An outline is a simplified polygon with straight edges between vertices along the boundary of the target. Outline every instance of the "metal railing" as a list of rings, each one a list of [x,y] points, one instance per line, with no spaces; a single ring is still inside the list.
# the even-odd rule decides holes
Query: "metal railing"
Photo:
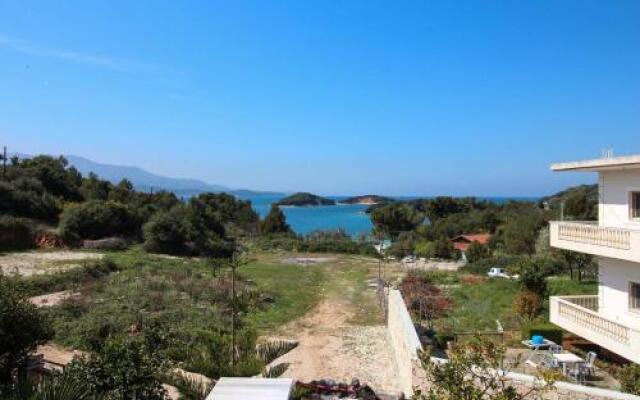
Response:
[[[562,222],[558,221],[558,235],[558,239],[563,240],[625,250],[630,250],[631,244],[631,231],[621,228],[605,227],[599,226],[593,223],[583,222]]]
[[[552,297],[551,300],[557,302],[558,316],[566,319],[578,325],[591,330],[625,345],[629,345],[630,332],[630,328],[619,323],[612,321],[597,313],[598,296],[565,296],[561,297]]]

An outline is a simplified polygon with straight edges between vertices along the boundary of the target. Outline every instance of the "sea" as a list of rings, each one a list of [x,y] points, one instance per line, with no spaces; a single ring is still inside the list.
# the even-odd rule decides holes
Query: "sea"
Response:
[[[373,227],[369,215],[365,213],[368,205],[352,204],[338,204],[330,206],[286,207],[281,207],[291,228],[298,234],[305,235],[317,230],[334,230],[340,228],[353,237],[363,234],[369,234]],[[271,204],[283,198],[284,194],[251,194],[238,197],[246,200],[250,200],[254,208],[262,218],[269,212]],[[536,202],[539,198],[491,197],[477,197],[478,200],[486,200],[498,203],[504,203],[511,200]],[[348,198],[348,196],[325,196],[338,201]],[[396,200],[411,200],[419,197],[397,197]]]

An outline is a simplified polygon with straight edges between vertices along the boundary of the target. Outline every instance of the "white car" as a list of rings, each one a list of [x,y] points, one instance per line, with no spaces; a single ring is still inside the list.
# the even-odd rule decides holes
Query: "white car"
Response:
[[[504,268],[491,267],[487,274],[487,275],[492,278],[500,277],[501,278],[508,278],[506,279],[512,278],[507,274],[506,273]]]

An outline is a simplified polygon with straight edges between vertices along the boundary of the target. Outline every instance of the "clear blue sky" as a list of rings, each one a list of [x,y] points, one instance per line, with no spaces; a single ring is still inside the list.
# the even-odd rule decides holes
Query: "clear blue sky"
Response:
[[[613,148],[616,154],[640,153],[640,1],[370,1],[118,1],[0,1],[0,142],[21,153],[77,154],[101,162],[139,166],[162,175],[198,178],[234,187],[341,194],[374,193],[397,195],[544,195],[572,183],[596,181],[593,175],[549,173],[550,162],[597,157],[603,148]]]

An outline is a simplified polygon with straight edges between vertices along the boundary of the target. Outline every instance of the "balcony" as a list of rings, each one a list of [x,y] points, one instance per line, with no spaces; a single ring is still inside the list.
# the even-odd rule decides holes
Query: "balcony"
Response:
[[[596,222],[576,222],[552,221],[550,224],[550,243],[552,247],[584,253],[593,255],[618,259],[635,262],[640,262],[640,231],[630,230],[622,228],[608,227],[599,226]]]
[[[626,358],[640,364],[640,332],[630,327],[610,319],[598,312],[599,296],[552,296],[550,300],[550,321],[564,329]]]

